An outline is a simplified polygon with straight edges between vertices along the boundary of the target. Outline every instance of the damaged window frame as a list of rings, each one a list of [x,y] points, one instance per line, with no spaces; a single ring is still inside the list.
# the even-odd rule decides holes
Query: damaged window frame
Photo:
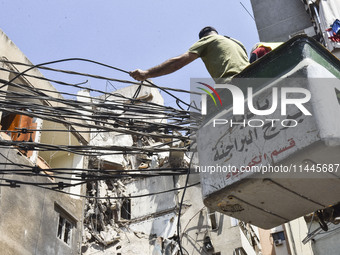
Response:
[[[57,238],[61,240],[68,245],[71,246],[72,233],[73,228],[73,224],[65,218],[64,219],[63,215],[59,214],[59,221],[58,225]]]
[[[34,113],[34,111],[28,107],[23,107],[17,111],[20,112],[12,112],[4,110],[0,112],[0,133],[1,139],[12,141],[20,141],[24,137],[23,141],[31,142],[35,142],[36,137],[37,133],[36,129],[39,118],[26,115],[22,112]],[[7,92],[15,91],[17,92],[21,91],[25,91],[25,93],[29,93],[22,88],[16,89],[16,85],[22,86],[26,88],[35,88],[31,82],[27,78],[21,75],[16,78],[17,74],[21,72],[12,64],[8,63],[8,59],[5,57],[1,57],[0,60],[4,60],[3,65],[4,69],[8,71],[8,76],[1,79],[1,83],[7,82],[11,80],[16,77],[12,84],[11,83],[2,88],[1,90]],[[38,171],[42,170],[48,177],[49,181],[55,182],[55,179],[53,177],[53,172],[47,171],[50,167],[44,158],[40,156],[38,151],[34,150],[30,150],[30,147],[25,148],[17,147],[20,154],[26,157],[34,163],[39,166],[35,169]],[[48,105],[48,103],[44,100],[37,99],[41,105]],[[13,129],[13,124],[15,119],[19,121],[19,125]],[[24,97],[20,98],[25,101]],[[34,129],[31,132],[30,129]]]
[[[247,254],[243,247],[238,247],[240,248],[237,248],[233,251],[233,255],[247,255]]]
[[[36,131],[29,131],[29,129],[36,129],[36,118],[20,113],[16,112],[12,112],[3,110],[0,115],[1,129],[3,139],[8,139],[12,141],[21,141],[34,142]],[[16,77],[19,72],[14,65],[7,63],[3,63],[9,71],[8,76],[8,81],[9,81]],[[19,76],[12,82],[29,88],[33,88],[33,86],[24,76]],[[7,92],[15,91],[17,92],[24,91],[24,89],[18,89],[15,85],[9,84],[2,89]],[[28,149],[19,149],[20,152],[29,158],[33,155],[33,151]],[[24,106],[18,111],[23,111],[32,112],[32,110]],[[3,60],[7,61],[7,58],[2,57]],[[27,101],[24,98],[23,101]]]
[[[120,213],[120,220],[123,221],[128,221],[132,219],[131,214],[131,200],[130,198],[126,198],[122,200],[122,203]]]
[[[56,201],[54,206],[57,214],[58,219],[56,235],[57,239],[58,239],[70,247],[72,247],[72,243],[74,235],[75,230],[77,226],[77,220],[70,214],[60,205],[59,205]]]

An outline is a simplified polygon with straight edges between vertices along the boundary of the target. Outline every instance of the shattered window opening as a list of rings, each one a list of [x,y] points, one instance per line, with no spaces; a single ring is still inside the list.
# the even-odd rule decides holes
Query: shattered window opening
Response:
[[[61,215],[59,215],[58,231],[57,234],[58,239],[62,240],[64,242],[69,245],[71,245],[71,238],[72,234],[73,224]]]
[[[131,220],[131,199],[124,199],[122,204],[121,211],[121,218],[127,220]]]
[[[233,255],[247,255],[246,251],[242,248],[244,247],[238,247],[240,248],[236,248],[233,253]]]
[[[21,99],[24,104],[22,106],[15,109],[10,109],[2,111],[0,120],[1,130],[2,130],[1,134],[4,139],[13,141],[18,142],[34,142],[36,135],[36,131],[29,131],[37,129],[37,118],[30,116],[32,114],[33,110],[28,107],[25,107],[25,103],[33,103],[33,101],[29,99],[22,97]],[[9,98],[17,93],[27,93],[25,90],[21,89],[11,84],[7,86],[5,99]],[[20,77],[13,82],[19,84],[23,87],[31,87],[28,81]],[[33,151],[29,147],[25,148],[18,148],[22,153],[28,157],[32,157]],[[10,80],[15,77],[15,74],[11,73],[8,78]],[[7,66],[8,68],[14,71],[14,67]]]
[[[282,231],[278,232],[272,233],[272,236],[274,241],[279,240],[283,240],[281,241],[285,240],[285,238],[284,231]]]
[[[66,244],[70,246],[71,246],[73,237],[73,233],[77,227],[77,220],[66,210],[60,205],[56,202],[55,203],[55,208],[57,215],[58,219],[57,232],[57,238]]]
[[[213,231],[218,230],[216,215],[216,212],[210,212],[209,215],[210,220],[211,224],[211,227]]]

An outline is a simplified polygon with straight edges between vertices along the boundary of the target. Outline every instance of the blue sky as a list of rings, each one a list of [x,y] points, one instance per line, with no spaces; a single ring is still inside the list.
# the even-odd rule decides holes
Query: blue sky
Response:
[[[213,1],[193,0],[180,1],[176,0],[126,0],[122,1],[108,0],[93,1],[85,0],[36,0],[32,1],[22,0],[14,0],[8,1],[2,0],[0,4],[2,12],[0,16],[0,27],[34,64],[65,58],[79,57],[86,58],[101,62],[129,71],[137,68],[146,69],[158,64],[169,58],[182,54],[198,39],[198,31],[206,25],[214,26],[222,34],[230,36],[241,41],[249,51],[258,40],[255,22],[238,1],[231,0],[227,1],[217,0]],[[190,78],[208,78],[209,76],[202,62],[198,59],[174,74],[152,79],[156,84],[162,86],[186,89],[190,90]],[[128,75],[97,66],[76,62],[50,66],[54,67],[94,73],[110,77],[131,80]],[[106,90],[106,81],[91,81],[87,86],[98,89]],[[64,81],[78,82],[85,81],[80,77],[62,77]],[[252,13],[250,0],[241,0],[242,4]],[[171,99],[165,97],[166,104],[172,104]],[[48,77],[54,77],[54,74],[43,72]],[[117,88],[123,85],[114,84]]]

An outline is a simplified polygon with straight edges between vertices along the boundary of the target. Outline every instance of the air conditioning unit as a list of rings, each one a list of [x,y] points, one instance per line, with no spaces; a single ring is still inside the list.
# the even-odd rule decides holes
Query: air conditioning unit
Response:
[[[279,239],[278,239],[274,241],[275,246],[279,246],[283,244],[283,240]]]

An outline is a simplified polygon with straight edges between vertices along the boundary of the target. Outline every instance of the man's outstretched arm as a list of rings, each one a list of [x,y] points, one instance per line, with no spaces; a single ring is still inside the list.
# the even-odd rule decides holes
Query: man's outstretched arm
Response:
[[[143,70],[137,69],[133,71],[130,72],[130,76],[139,81],[143,81],[149,78],[152,78],[169,74],[174,72],[178,70],[191,62],[199,57],[196,53],[187,52],[181,55],[167,60],[161,64],[147,70]]]

